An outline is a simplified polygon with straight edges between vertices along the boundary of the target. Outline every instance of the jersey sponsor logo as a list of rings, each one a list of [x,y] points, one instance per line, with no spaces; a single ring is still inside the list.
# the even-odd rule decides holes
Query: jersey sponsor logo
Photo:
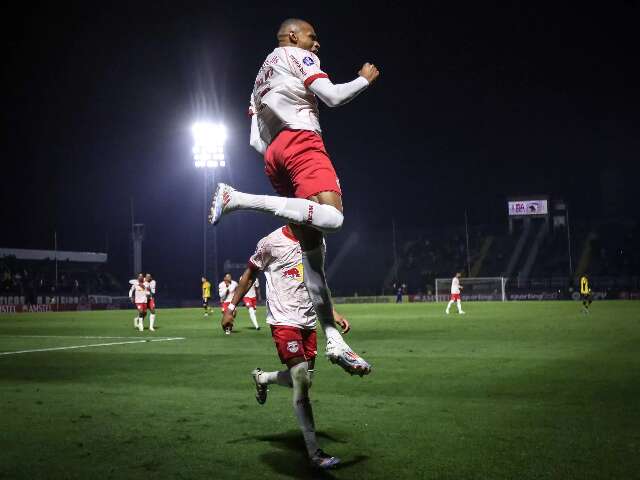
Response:
[[[308,57],[303,58],[303,63],[307,66],[315,65],[314,64],[314,62],[312,58],[307,56]]]
[[[285,269],[282,273],[283,278],[295,279],[299,282],[302,282],[304,276],[303,271],[304,271],[302,262],[291,268]]]
[[[291,353],[297,353],[299,350],[299,345],[297,341],[291,341],[287,342],[287,350]]]

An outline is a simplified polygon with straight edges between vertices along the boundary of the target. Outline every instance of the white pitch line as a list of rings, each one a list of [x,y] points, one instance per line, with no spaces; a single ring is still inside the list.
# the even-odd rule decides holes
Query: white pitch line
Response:
[[[36,349],[18,351],[0,352],[0,356],[40,352],[64,350],[97,347],[120,345],[129,344],[152,342],[173,341],[186,339],[183,337],[171,337],[169,338],[161,338],[146,340],[140,340],[121,342],[115,342],[96,344],[82,345]]]
[[[162,339],[173,338],[171,337],[151,337],[129,336],[88,336],[66,335],[0,335],[0,338],[68,338],[91,339],[138,339],[157,338]]]

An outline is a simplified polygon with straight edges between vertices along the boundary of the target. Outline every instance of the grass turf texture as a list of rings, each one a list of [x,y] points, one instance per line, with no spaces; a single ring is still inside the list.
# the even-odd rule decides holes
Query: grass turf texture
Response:
[[[257,405],[249,373],[256,365],[268,370],[280,368],[268,330],[252,331],[245,309],[240,311],[235,334],[226,337],[219,328],[218,314],[203,319],[201,309],[158,310],[158,331],[139,333],[132,328],[133,311],[0,315],[0,352],[123,341],[127,339],[85,339],[81,336],[182,337],[186,340],[141,343],[0,356],[0,478],[205,478],[228,479],[313,478],[360,479],[638,478],[640,467],[640,302],[595,302],[590,316],[581,315],[578,302],[466,303],[467,316],[443,315],[444,304],[348,305],[339,307],[354,326],[347,339],[376,368],[369,378],[351,377],[319,357],[312,395],[320,441],[327,452],[343,457],[343,467],[328,474],[311,472],[291,407],[291,391],[272,385],[266,406]]]

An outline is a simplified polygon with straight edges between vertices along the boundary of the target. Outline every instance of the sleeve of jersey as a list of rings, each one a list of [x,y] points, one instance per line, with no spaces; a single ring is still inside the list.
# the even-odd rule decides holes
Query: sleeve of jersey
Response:
[[[321,70],[319,58],[314,54],[300,49],[295,49],[287,48],[288,60],[293,74],[303,81],[304,85],[308,88],[314,81],[320,78],[328,78],[327,74]]]
[[[254,271],[260,270],[264,270],[268,264],[270,260],[269,247],[268,243],[266,239],[262,239],[258,244],[255,252],[250,258],[248,262],[248,268]]]
[[[334,84],[327,78],[321,78],[314,82],[309,88],[317,96],[329,107],[335,107],[343,105],[349,102],[368,87],[369,83],[364,77],[359,76],[351,82],[340,84]]]
[[[222,298],[225,296],[225,292],[226,288],[222,285],[224,285],[223,282],[220,284],[219,285],[219,297]]]

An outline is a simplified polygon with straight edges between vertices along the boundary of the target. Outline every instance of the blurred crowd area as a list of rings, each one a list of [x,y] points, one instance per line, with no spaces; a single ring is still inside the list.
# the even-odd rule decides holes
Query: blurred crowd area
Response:
[[[121,294],[125,286],[109,273],[106,267],[101,264],[86,264],[74,262],[58,261],[56,276],[56,262],[49,260],[31,261],[19,260],[14,257],[2,257],[0,261],[0,295],[18,295],[30,299],[42,295],[67,295],[84,296],[92,294]]]

